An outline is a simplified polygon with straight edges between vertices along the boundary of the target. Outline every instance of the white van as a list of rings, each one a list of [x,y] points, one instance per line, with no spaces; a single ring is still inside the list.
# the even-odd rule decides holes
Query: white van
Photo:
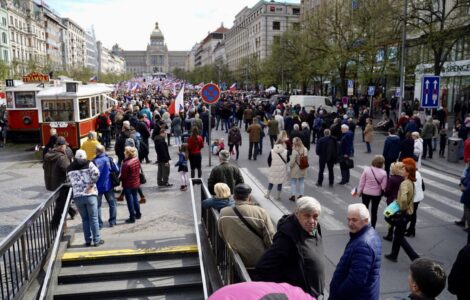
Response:
[[[320,107],[320,106],[324,108],[328,113],[337,112],[337,108],[333,104],[331,98],[324,96],[301,95],[292,95],[291,97],[290,95],[289,103],[293,106],[300,104],[301,107],[305,107],[307,112],[309,112],[314,106],[316,110]]]

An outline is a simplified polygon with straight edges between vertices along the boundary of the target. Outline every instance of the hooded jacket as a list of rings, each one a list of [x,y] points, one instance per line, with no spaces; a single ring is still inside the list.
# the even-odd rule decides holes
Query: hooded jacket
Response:
[[[99,170],[93,163],[88,161],[84,159],[76,159],[69,166],[67,176],[72,186],[73,194],[73,198],[84,197],[89,196],[98,195],[98,191],[96,186],[99,176]]]
[[[270,183],[275,184],[282,184],[287,181],[288,177],[287,166],[288,161],[288,157],[287,150],[280,144],[276,144],[271,151],[270,155],[271,159],[271,166],[270,164],[268,179]]]
[[[66,155],[66,154],[56,149],[52,149],[45,155],[43,164],[45,184],[47,190],[52,191],[56,190],[60,185],[66,181],[67,171],[68,166],[70,165],[70,161]]]
[[[254,278],[261,281],[278,282],[285,282],[301,288],[306,292],[315,297],[323,293],[325,282],[324,260],[325,259],[320,226],[318,224],[316,235],[309,235],[300,225],[294,214],[284,216],[279,220],[276,233],[273,239],[273,245],[266,251],[257,264]]]
[[[93,162],[97,167],[100,173],[99,179],[96,184],[99,193],[105,193],[111,190],[113,186],[110,178],[110,172],[119,173],[119,169],[113,160],[112,164],[111,162],[112,158],[105,153],[101,153],[101,154],[96,156]]]

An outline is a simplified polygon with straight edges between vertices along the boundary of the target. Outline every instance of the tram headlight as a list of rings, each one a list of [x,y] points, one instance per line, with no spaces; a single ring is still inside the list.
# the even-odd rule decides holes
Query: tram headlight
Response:
[[[31,117],[27,116],[24,116],[23,119],[23,124],[27,126],[32,124],[32,120]]]

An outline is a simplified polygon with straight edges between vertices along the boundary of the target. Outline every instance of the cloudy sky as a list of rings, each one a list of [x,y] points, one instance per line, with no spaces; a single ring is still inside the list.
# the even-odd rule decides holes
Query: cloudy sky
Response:
[[[94,26],[97,39],[103,42],[104,46],[109,48],[117,42],[125,50],[144,50],[149,42],[149,36],[157,21],[163,33],[169,50],[190,50],[195,43],[200,41],[206,36],[208,32],[216,29],[223,23],[225,27],[230,28],[233,23],[235,15],[241,11],[245,6],[252,7],[259,1],[256,0],[127,0],[42,0],[62,16],[70,18],[86,29]],[[300,3],[300,0],[286,0],[282,2],[295,3]]]

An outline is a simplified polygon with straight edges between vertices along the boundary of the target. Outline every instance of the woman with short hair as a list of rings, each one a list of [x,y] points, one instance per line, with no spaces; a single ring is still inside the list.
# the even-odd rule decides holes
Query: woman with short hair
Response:
[[[228,206],[232,207],[235,206],[235,202],[231,197],[231,192],[230,188],[227,184],[220,182],[216,183],[214,187],[215,197],[203,200],[202,203],[202,207],[207,209],[212,208],[213,208],[220,212],[221,209]]]
[[[135,219],[140,219],[141,217],[140,205],[137,197],[138,189],[140,186],[140,163],[138,159],[137,150],[135,147],[126,146],[124,152],[125,158],[122,165],[120,177],[128,208],[130,217],[124,222],[129,223],[135,223]]]
[[[371,211],[371,224],[374,229],[377,221],[377,213],[379,204],[382,197],[383,192],[387,185],[387,175],[383,167],[385,160],[382,155],[376,155],[372,161],[370,167],[366,167],[361,175],[357,190],[359,196],[362,196],[362,202],[368,209],[370,203],[372,203],[370,211]]]

